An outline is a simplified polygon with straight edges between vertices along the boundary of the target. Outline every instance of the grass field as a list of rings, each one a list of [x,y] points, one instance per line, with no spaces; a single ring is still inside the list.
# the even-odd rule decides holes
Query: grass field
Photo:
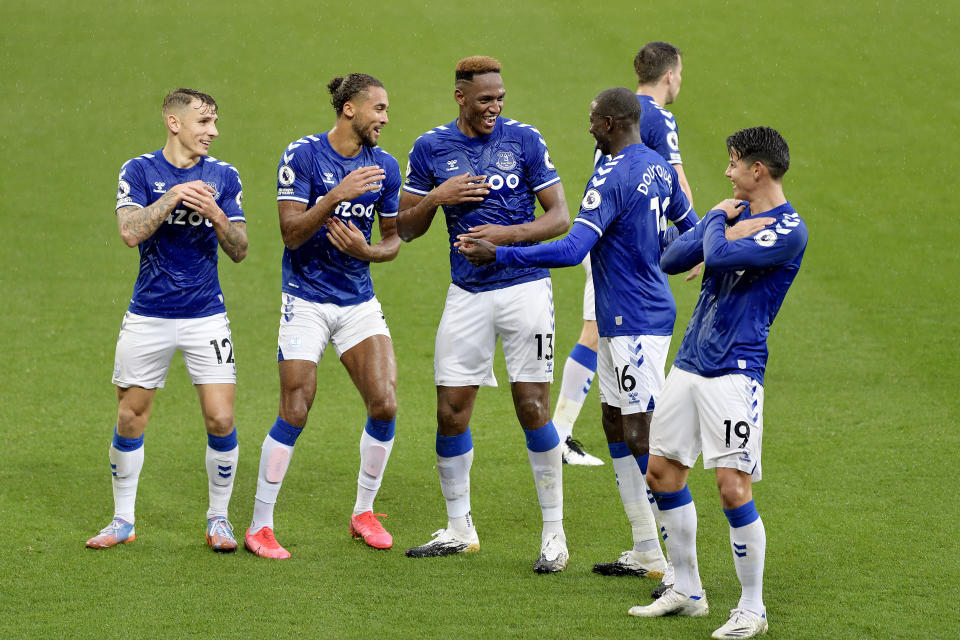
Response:
[[[956,638],[960,493],[958,290],[960,233],[954,220],[960,76],[954,54],[960,9],[956,2],[812,2],[778,6],[744,2],[495,2],[477,6],[432,2],[390,4],[209,2],[41,2],[0,4],[0,303],[0,520],[7,535],[0,553],[0,638],[372,637],[435,638],[704,638],[725,620],[739,593],[712,475],[695,469],[689,483],[698,507],[701,574],[713,608],[708,619],[637,620],[626,616],[627,607],[646,601],[652,582],[594,576],[591,564],[612,559],[631,542],[610,467],[565,469],[566,526],[572,563],[560,576],[536,576],[530,569],[538,551],[539,513],[523,443],[506,389],[481,391],[474,417],[473,511],[483,544],[479,555],[413,562],[401,554],[446,522],[434,465],[433,338],[449,278],[443,223],[373,273],[393,333],[399,366],[399,433],[378,503],[397,548],[378,553],[350,539],[346,522],[354,498],[362,404],[342,368],[329,354],[320,366],[318,399],[282,490],[276,513],[279,538],[295,556],[285,563],[213,554],[204,543],[204,433],[196,397],[178,357],[152,412],[138,502],[136,543],[104,552],[85,551],[83,542],[110,519],[112,503],[106,453],[117,410],[110,377],[116,334],[136,276],[137,254],[119,241],[113,214],[117,171],[125,159],[163,146],[160,100],[174,86],[196,87],[219,101],[221,133],[212,154],[233,163],[242,175],[251,252],[240,266],[221,260],[221,275],[239,359],[237,417],[241,455],[230,517],[240,532],[250,523],[260,443],[275,417],[278,389],[275,359],[281,252],[274,193],[277,158],[288,141],[333,124],[325,84],[332,76],[360,70],[378,76],[389,90],[392,120],[380,143],[402,162],[417,134],[456,117],[451,78],[456,59],[481,52],[500,58],[508,94],[505,115],[536,125],[544,135],[574,207],[590,172],[589,101],[609,85],[635,86],[631,57],[647,40],[669,40],[684,49],[684,87],[676,104],[685,167],[700,213],[729,194],[723,138],[743,126],[774,125],[790,143],[793,163],[784,187],[811,232],[803,267],[772,330],[766,388],[764,480],[754,491],[769,536],[765,591],[773,638]],[[554,271],[560,360],[580,332],[581,269]],[[593,452],[605,451],[594,392],[574,432]],[[675,350],[697,295],[696,285],[674,282],[679,309]]]

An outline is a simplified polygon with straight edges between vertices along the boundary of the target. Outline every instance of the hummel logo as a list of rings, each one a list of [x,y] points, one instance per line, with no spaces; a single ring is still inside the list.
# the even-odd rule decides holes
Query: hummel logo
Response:
[[[165,182],[157,181],[153,184],[155,185],[155,189],[153,191],[157,193],[165,193]]]
[[[333,179],[333,173],[325,172],[323,174],[324,177],[323,180],[324,183],[335,184],[335,182]]]
[[[448,166],[446,170],[447,171],[459,170],[458,163],[458,159],[453,160],[446,161]]]

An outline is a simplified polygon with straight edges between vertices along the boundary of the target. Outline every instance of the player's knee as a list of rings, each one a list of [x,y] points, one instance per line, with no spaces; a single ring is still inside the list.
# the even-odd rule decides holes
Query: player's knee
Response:
[[[290,392],[283,392],[281,396],[279,414],[282,419],[291,424],[298,426],[305,425],[308,415],[310,409],[310,405],[305,394],[295,390]]]
[[[734,509],[748,502],[752,499],[752,489],[749,476],[746,476],[746,479],[739,477],[739,474],[722,474],[718,473],[717,482],[721,503],[724,509]]]
[[[548,405],[546,400],[538,396],[529,395],[522,398],[518,398],[515,403],[516,412],[519,421],[524,427],[533,428],[541,426],[547,422],[549,418],[547,409]]]
[[[382,421],[389,421],[396,417],[397,409],[396,393],[389,392],[385,392],[372,399],[367,402],[367,412],[369,416],[375,420]]]
[[[205,416],[206,429],[209,434],[219,437],[223,437],[229,435],[234,429],[234,415],[232,410],[224,410]]]
[[[145,428],[149,415],[149,408],[143,408],[122,404],[118,407],[117,427],[121,435],[125,433],[142,432]]]

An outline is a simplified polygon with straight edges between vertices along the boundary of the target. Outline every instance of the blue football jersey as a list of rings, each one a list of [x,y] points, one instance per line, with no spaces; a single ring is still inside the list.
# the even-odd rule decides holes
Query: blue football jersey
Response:
[[[217,271],[218,242],[211,222],[181,202],[175,208],[152,236],[139,245],[140,259],[139,272],[129,307],[130,312],[146,316],[168,318],[200,318],[224,312],[225,308]],[[145,208],[159,199],[173,186],[199,179],[214,189],[216,202],[231,222],[245,222],[242,206],[242,187],[239,174],[233,166],[208,156],[190,168],[182,170],[170,164],[159,150],[130,159],[121,167],[117,196],[117,209],[130,206]]]
[[[680,229],[688,229],[696,223],[697,217],[680,186],[676,171],[655,152],[642,143],[625,147],[619,155],[597,168],[587,186],[575,224],[583,224],[594,230],[600,237],[590,251],[599,335],[606,337],[625,335],[672,335],[676,313],[676,307],[666,276],[660,267],[661,245],[669,219]]]
[[[535,193],[561,181],[550,159],[546,144],[539,131],[530,125],[499,117],[490,135],[470,138],[459,131],[455,121],[426,132],[416,140],[410,153],[403,190],[419,195],[425,195],[451,177],[464,174],[485,175],[492,189],[483,201],[443,207],[450,241],[451,276],[454,284],[470,292],[491,290],[548,277],[549,270],[535,267],[512,267],[494,263],[480,267],[473,266],[452,246],[459,234],[467,233],[469,228],[485,224],[514,225],[535,220]],[[525,246],[537,243],[519,243],[515,246]]]
[[[380,190],[365,193],[353,200],[340,203],[331,215],[353,223],[370,243],[375,212],[381,218],[396,217],[399,208],[400,172],[396,159],[379,147],[362,147],[359,155],[349,158],[342,156],[332,148],[325,132],[300,138],[286,147],[279,162],[277,201],[289,200],[304,203],[308,208],[312,207],[353,170],[366,166],[380,166],[386,173]],[[368,262],[360,260],[340,251],[330,242],[326,227],[322,227],[305,243],[296,249],[284,248],[282,264],[282,291],[313,302],[345,306],[359,304],[372,298],[374,294]]]
[[[799,268],[807,242],[807,227],[789,202],[759,216],[775,218],[775,222],[751,237],[729,242],[725,238],[726,217],[723,211],[713,210],[693,229],[681,235],[665,249],[660,263],[667,273],[680,273],[700,262],[705,262],[701,292],[674,363],[678,368],[707,377],[736,373],[745,374],[762,384],[768,354],[766,342],[770,327]],[[740,216],[741,220],[751,217],[749,207]]]
[[[682,161],[679,148],[679,137],[678,126],[672,113],[661,107],[649,96],[637,94],[637,97],[641,104],[641,117],[639,127],[642,142],[657,153],[671,165],[682,165]],[[600,153],[599,149],[595,148],[594,163],[595,167],[611,158]]]

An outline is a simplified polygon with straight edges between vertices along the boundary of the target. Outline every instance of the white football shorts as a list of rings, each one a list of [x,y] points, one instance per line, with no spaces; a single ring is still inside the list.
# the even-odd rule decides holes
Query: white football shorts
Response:
[[[493,290],[475,293],[468,292],[453,284],[449,286],[441,320],[437,331],[434,363],[435,381],[438,386],[497,386],[493,366],[497,337],[501,339],[510,382],[552,382],[554,358],[554,314],[552,284],[550,277]]]
[[[594,288],[592,276],[592,269],[589,252],[582,263],[586,272],[586,276],[583,299],[583,320],[588,321],[596,321],[596,314]]]
[[[391,336],[380,304],[376,297],[356,305],[340,306],[335,304],[311,302],[283,292],[278,342],[278,360],[308,360],[318,364],[327,345],[332,342],[338,357],[364,340],[374,335]]]
[[[123,320],[117,342],[112,382],[122,388],[136,386],[148,389],[163,388],[174,352],[179,348],[193,384],[236,383],[236,369],[233,343],[226,313],[191,319],[174,319],[143,316],[127,311]]]
[[[620,409],[621,414],[632,414],[653,411],[664,385],[664,370],[672,336],[637,335],[630,336],[600,337],[598,342],[597,373],[601,402]]]
[[[704,468],[733,468],[752,475],[753,482],[761,480],[762,419],[764,388],[757,381],[743,374],[732,374],[715,377],[704,377],[672,366],[654,413],[650,433],[650,453],[678,461],[686,467],[693,467],[698,457],[702,452]]]

